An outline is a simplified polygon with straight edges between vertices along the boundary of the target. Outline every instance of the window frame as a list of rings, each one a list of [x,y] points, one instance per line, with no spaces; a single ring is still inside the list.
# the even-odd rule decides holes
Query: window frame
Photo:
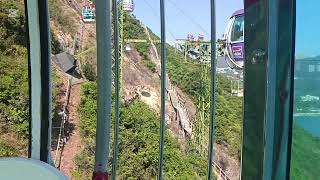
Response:
[[[294,74],[295,50],[295,0],[276,0],[272,1],[264,0],[245,0],[245,40],[246,44],[245,49],[246,54],[244,82],[244,103],[242,155],[241,162],[241,179],[262,179],[266,180],[281,179],[290,179],[291,144],[292,138]]]

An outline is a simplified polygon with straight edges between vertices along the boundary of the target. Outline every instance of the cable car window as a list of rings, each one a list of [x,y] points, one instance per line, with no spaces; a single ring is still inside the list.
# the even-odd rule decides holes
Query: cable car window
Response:
[[[231,41],[243,41],[244,39],[244,16],[239,16],[237,17],[236,17],[234,22],[233,25],[231,36]]]
[[[320,5],[320,1],[312,1],[296,0],[296,30],[295,59],[295,66],[300,67],[295,69],[294,88],[294,111],[292,136],[291,180],[310,179],[319,179],[320,175],[320,99],[320,79],[319,75],[320,49],[318,31],[317,25],[318,17],[314,14],[317,12]]]

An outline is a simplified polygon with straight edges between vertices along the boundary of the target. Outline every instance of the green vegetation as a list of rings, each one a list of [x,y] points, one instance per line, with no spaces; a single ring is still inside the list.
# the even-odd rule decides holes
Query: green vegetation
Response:
[[[141,25],[140,27],[140,21],[132,17],[125,13],[124,16],[124,39],[140,39],[149,41],[144,29]],[[156,64],[152,61],[151,60],[149,56],[150,51],[149,47],[150,47],[149,43],[135,43],[134,45],[135,49],[139,52],[139,54],[142,58],[142,62],[150,71],[154,73],[156,70]]]
[[[144,34],[144,29],[141,25],[140,27],[140,21],[131,16],[126,13],[124,13],[124,39],[141,39],[146,40],[148,39],[145,33]]]
[[[199,117],[201,113],[199,104],[203,103],[207,107],[210,103],[210,78],[209,72],[205,73],[204,71],[206,71],[203,64],[188,60],[186,62],[183,53],[178,51],[168,44],[167,45],[167,71],[170,78],[171,82],[179,87],[193,99],[194,103],[198,105],[197,110],[198,110],[197,117],[194,122],[195,128],[193,134],[202,136],[201,141],[199,146],[202,147],[202,144],[207,144],[208,140],[208,132],[210,112],[208,107],[204,112],[206,112]],[[242,110],[242,98],[230,96],[230,82],[226,77],[218,76],[217,79],[217,103],[215,129],[215,139],[216,143],[222,144],[228,147],[229,152],[231,155],[240,159],[241,138]],[[152,39],[159,40],[159,38],[149,29]],[[201,132],[196,130],[198,121],[201,121]],[[160,44],[157,45],[158,52],[160,52]],[[204,73],[206,77],[200,81],[200,77],[204,77]],[[144,34],[144,31],[139,32]]]
[[[147,43],[137,43],[135,44],[134,45],[135,49],[139,52],[139,55],[143,58],[141,59],[147,60],[151,59],[149,57],[149,47]]]
[[[25,33],[23,8],[19,2],[7,1],[1,1],[0,4],[0,76],[0,150],[0,156],[8,156],[17,155],[19,151],[25,149],[27,144],[28,130],[28,88],[27,61],[26,62],[27,52],[25,48],[26,43],[24,33]],[[8,17],[8,9],[14,9],[18,10],[16,16]],[[21,153],[25,154],[25,150]]]
[[[14,126],[13,130],[14,129],[21,135],[27,135],[27,130],[28,108],[28,77],[26,69],[27,67],[26,56],[4,57],[0,55],[0,75],[1,79],[0,92],[0,120],[6,120],[7,126]]]
[[[95,81],[97,78],[95,67],[95,66],[88,62],[84,64],[82,68],[83,73],[87,80],[91,81]]]
[[[19,150],[25,149],[27,144],[26,140],[28,136],[28,82],[26,54],[24,48],[24,52],[18,52],[24,55],[0,56],[0,123],[0,156],[9,155],[16,155]],[[10,139],[10,134],[15,137],[11,138]],[[22,142],[23,146],[18,146]]]
[[[155,73],[156,71],[156,64],[154,63],[150,60],[143,60],[142,62],[144,65],[145,66],[152,72]]]
[[[120,133],[119,135],[120,141],[119,169],[118,174],[118,179],[155,179],[157,172],[159,144],[159,137],[160,125],[159,116],[149,108],[146,104],[136,101],[131,104],[127,107],[122,106]],[[93,81],[82,85],[82,90],[81,103],[79,107],[80,116],[81,116],[80,122],[81,136],[84,140],[85,148],[81,155],[77,157],[76,161],[77,167],[76,177],[83,179],[90,179],[93,166],[93,150],[95,145],[94,141],[96,125],[97,93],[97,85]],[[180,149],[179,143],[166,131],[165,162],[164,173],[166,179],[204,179],[206,174],[206,158],[200,158],[194,150],[190,147],[188,151],[184,152]]]
[[[49,0],[49,9],[50,19],[54,22],[61,27],[64,32],[67,32],[73,35],[76,31],[77,30],[75,24],[76,23],[72,21],[71,17],[75,17],[76,15],[74,11],[69,11],[65,9],[65,6],[63,0]]]
[[[293,135],[292,153],[291,168],[291,179],[294,180],[308,180],[319,179],[320,174],[319,170],[320,164],[320,138],[312,136],[312,135],[297,125],[294,126]]]
[[[230,154],[240,159],[241,139],[242,108],[242,98],[230,96],[230,83],[227,78],[218,75],[217,80],[217,93],[215,131],[215,142],[227,146]],[[196,104],[200,104],[200,97],[204,96],[206,105],[209,105],[210,101],[210,78],[208,71],[207,78],[200,80],[203,75],[204,71],[203,65],[196,63],[188,62],[190,61],[184,62],[184,58],[183,54],[176,51],[171,47],[167,45],[167,50],[168,66],[167,64],[168,73],[172,82],[178,86],[185,92],[191,96]],[[208,108],[203,115],[204,119],[200,128],[209,128],[209,122],[210,112]],[[206,144],[208,141],[208,130],[204,129],[203,131],[193,133],[202,133],[201,136],[203,136],[201,144]],[[200,120],[198,115],[194,123],[195,124]]]
[[[3,140],[0,139],[0,157],[6,157],[17,156],[18,154],[18,150],[14,147],[12,145],[8,145],[8,143],[3,141]]]
[[[242,99],[237,97],[230,96],[230,89],[231,89],[229,80],[222,76],[218,76],[217,81],[217,105],[215,129],[215,141],[228,147],[230,154],[240,159],[242,111]],[[176,50],[171,46],[167,44],[167,71],[172,83],[175,84],[192,97],[195,104],[199,104],[202,96],[206,96],[205,101],[206,105],[210,103],[210,79],[208,78],[202,81],[199,78],[203,76],[204,69],[202,64],[189,61],[184,61],[184,54]],[[124,25],[125,39],[148,39],[144,31],[144,28],[140,26],[140,21],[132,17],[125,14]],[[155,70],[155,66],[153,62],[149,60],[149,43],[136,43],[135,47],[142,57],[144,59],[143,64],[151,70]],[[203,141],[197,143],[207,144],[208,140],[209,114],[209,110],[208,107],[203,116],[204,118],[201,126],[204,130],[200,132],[194,132],[194,134],[201,134]],[[149,29],[149,33],[154,40],[160,39]],[[200,117],[197,115],[197,119],[195,120],[194,124],[198,123]],[[159,53],[160,47],[158,43],[157,47]],[[198,114],[200,110],[198,106]],[[209,71],[207,76],[209,77]]]
[[[27,151],[28,128],[29,114],[28,110],[29,108],[28,83],[28,68],[26,42],[26,35],[23,0],[13,1],[5,0],[0,2],[0,83],[0,156],[7,156],[26,155]],[[16,16],[8,16],[9,9],[13,9],[18,10]],[[53,111],[55,111],[56,104],[53,102]],[[53,81],[57,82],[56,76],[53,76]],[[54,87],[53,92],[55,98],[56,90]],[[55,46],[57,42],[53,40],[53,45]],[[52,84],[55,86],[56,82]]]
[[[19,3],[14,1],[4,0],[5,1],[0,1],[0,50],[2,55],[9,55],[15,52],[11,52],[16,50],[17,46],[25,46],[26,44],[24,33],[25,33],[24,23],[24,14],[23,7],[19,6]],[[9,9],[17,10],[17,14],[9,17]]]
[[[122,106],[121,110],[120,137],[120,149],[118,179],[154,179],[157,172],[157,164],[159,137],[159,117],[151,109],[141,102],[136,101],[126,107]],[[217,89],[218,99],[216,129],[216,142],[227,146],[231,154],[237,157],[240,157],[241,117],[241,98],[229,97],[230,86],[227,79],[219,76]],[[76,178],[83,179],[90,179],[94,161],[94,156],[96,120],[96,115],[97,107],[96,103],[97,95],[97,87],[94,81],[82,85],[81,105],[79,105],[81,134],[85,147],[80,155],[76,159],[77,168],[74,174]],[[165,162],[165,175],[167,179],[204,179],[206,172],[206,157],[199,156],[199,150],[196,144],[191,141],[182,147],[171,135],[166,131]],[[172,81],[193,98],[196,104],[204,88],[208,89],[210,82],[207,78],[205,82],[199,83],[199,77],[203,75],[203,65],[195,63],[186,62],[182,62],[184,58],[182,54],[175,51],[172,47],[168,46],[168,72]],[[147,39],[143,29],[140,25],[138,20],[126,15],[125,18],[125,39]],[[149,45],[145,43],[140,44],[135,44],[135,47],[138,51],[143,59],[143,63],[152,70],[155,66],[149,63]],[[207,111],[205,116],[206,118],[204,126],[209,127],[209,111]],[[113,159],[111,156],[109,162]],[[111,141],[111,149],[113,149]],[[208,137],[208,134],[203,135]]]

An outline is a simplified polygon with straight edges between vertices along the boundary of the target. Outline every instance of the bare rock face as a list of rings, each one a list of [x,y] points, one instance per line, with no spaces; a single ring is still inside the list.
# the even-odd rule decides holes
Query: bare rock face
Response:
[[[123,77],[124,81],[123,84],[124,88],[123,90],[125,102],[129,102],[128,103],[134,99],[138,98],[147,104],[153,109],[160,114],[161,102],[161,92],[160,79],[158,73],[153,73],[143,65],[141,63],[141,58],[138,53],[138,52],[133,49],[131,51],[127,51],[125,54],[123,70]],[[171,100],[167,92],[166,109],[166,122],[167,126],[170,130],[174,136],[181,140],[185,140],[185,139],[190,137],[192,132],[190,128],[190,132],[186,132],[182,123],[181,118],[177,114],[177,110],[172,105]],[[189,104],[193,103],[190,100]],[[192,122],[185,122],[189,124]]]
[[[123,66],[123,77],[124,81],[123,84],[124,88],[123,90],[125,101],[129,103],[137,98],[145,103],[154,110],[160,114],[161,102],[161,88],[160,83],[159,70],[153,73],[141,63],[141,58],[136,50],[132,49],[131,51],[126,51]],[[188,96],[177,87],[172,85],[169,79],[167,79],[167,89],[166,112],[166,119],[167,127],[173,136],[177,138],[182,145],[185,140],[192,138],[192,125],[196,112],[196,107]],[[227,155],[227,148],[222,145],[216,144],[215,147],[215,161],[218,165],[231,180],[238,180],[240,175],[240,166],[238,161]],[[188,118],[184,117],[178,112],[185,108],[188,112]],[[152,54],[152,49],[149,56],[156,56]],[[176,103],[179,99],[180,103]],[[154,57],[153,57],[153,61],[155,61]]]

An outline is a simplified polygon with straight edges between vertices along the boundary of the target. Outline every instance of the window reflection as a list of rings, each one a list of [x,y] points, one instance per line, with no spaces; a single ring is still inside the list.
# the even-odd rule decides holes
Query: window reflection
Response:
[[[295,73],[295,92],[294,115],[293,136],[291,168],[291,179],[295,180],[308,179],[308,180],[319,179],[320,175],[320,49],[317,43],[320,39],[318,35],[318,31],[315,24],[313,23],[317,21],[317,17],[314,14],[320,5],[320,2],[316,1],[307,1],[297,0],[296,25],[296,50]]]
[[[238,18],[237,16],[233,25],[232,32],[231,41],[243,41],[244,39],[244,16],[238,16]]]

